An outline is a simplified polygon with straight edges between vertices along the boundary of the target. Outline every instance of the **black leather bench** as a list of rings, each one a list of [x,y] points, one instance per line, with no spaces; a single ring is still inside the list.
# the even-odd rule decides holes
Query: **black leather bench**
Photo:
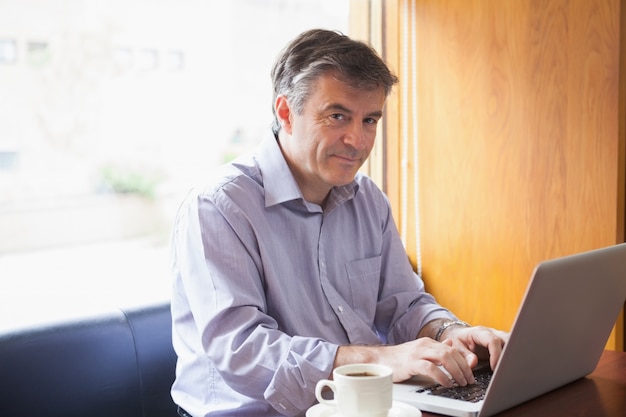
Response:
[[[169,302],[132,310],[118,310],[105,315],[40,327],[23,329],[0,334],[0,417],[177,417],[176,408],[170,397],[170,388],[174,379],[176,358],[171,341],[171,318]]]

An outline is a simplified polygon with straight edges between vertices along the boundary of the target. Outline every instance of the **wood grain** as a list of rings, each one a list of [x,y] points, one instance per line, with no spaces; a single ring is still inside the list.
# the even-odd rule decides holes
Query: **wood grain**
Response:
[[[499,1],[471,0],[414,0],[406,10],[403,2],[388,2],[388,12],[397,18],[397,32],[403,34],[403,13],[415,12],[416,43],[410,47],[417,56],[417,107],[409,110],[417,115],[418,122],[409,126],[411,137],[417,136],[419,160],[408,159],[409,178],[419,178],[419,210],[400,211],[404,198],[413,203],[412,185],[405,196],[399,190],[398,157],[414,154],[411,145],[405,150],[401,141],[387,140],[387,191],[399,217],[409,221],[407,249],[414,264],[418,256],[414,233],[416,212],[420,221],[420,242],[424,277],[428,289],[443,303],[467,321],[506,329],[510,328],[535,265],[542,260],[613,244],[624,239],[624,133],[618,128],[625,116],[620,93],[620,16],[623,3],[619,0],[590,1],[584,0]],[[623,349],[623,332],[610,340],[609,347]],[[400,73],[401,83],[411,83],[411,73]],[[388,120],[387,129],[397,134],[401,131]]]

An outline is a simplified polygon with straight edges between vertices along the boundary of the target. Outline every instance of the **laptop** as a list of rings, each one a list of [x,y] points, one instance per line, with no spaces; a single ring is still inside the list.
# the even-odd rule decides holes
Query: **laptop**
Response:
[[[436,395],[440,390],[433,387],[433,383],[416,378],[394,385],[394,400],[411,404],[424,411],[459,417],[488,417],[534,398],[590,374],[596,367],[618,315],[626,299],[626,243],[541,262],[536,266],[511,330],[510,338],[492,375],[485,394],[467,401]]]

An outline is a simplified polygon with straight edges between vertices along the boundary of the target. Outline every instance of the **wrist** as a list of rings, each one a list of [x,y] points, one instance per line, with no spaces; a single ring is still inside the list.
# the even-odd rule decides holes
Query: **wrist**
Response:
[[[379,361],[380,351],[381,347],[377,346],[353,345],[343,345],[338,347],[333,365],[333,368],[344,365],[358,363],[376,363]]]
[[[464,327],[469,327],[471,326],[467,323],[463,321],[459,320],[447,320],[449,321],[444,321],[440,326],[437,331],[434,340],[435,340],[439,342],[441,341],[444,334],[448,329],[455,326]]]

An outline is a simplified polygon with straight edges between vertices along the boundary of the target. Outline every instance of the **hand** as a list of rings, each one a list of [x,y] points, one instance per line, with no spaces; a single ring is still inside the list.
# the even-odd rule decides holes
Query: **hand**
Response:
[[[427,337],[423,337],[412,341],[397,345],[381,347],[377,357],[377,362],[389,366],[393,369],[393,376],[394,382],[404,381],[416,375],[430,377],[441,385],[449,387],[455,382],[462,386],[475,383],[471,361],[477,362],[473,354],[469,358],[463,355],[461,351],[455,348],[451,341],[439,342]]]
[[[429,377],[444,386],[451,386],[455,380],[459,385],[467,385],[475,382],[470,364],[460,351],[454,348],[451,341],[438,342],[428,337],[422,337],[415,340],[396,345],[375,346],[353,345],[345,345],[338,348],[333,367],[354,363],[379,363],[391,367],[393,371],[393,382],[399,382],[404,381],[416,375]]]
[[[367,362],[383,364],[393,368],[393,382],[401,382],[418,375],[431,378],[438,383],[447,387],[452,386],[454,382],[462,386],[475,383],[472,368],[476,366],[479,359],[489,359],[493,369],[497,363],[504,345],[508,339],[507,333],[484,327],[471,327],[467,328],[452,326],[444,334],[445,338],[442,342],[438,342],[429,337],[422,337],[402,344],[387,346],[377,346],[347,345],[339,347],[335,358],[334,367],[350,363]]]
[[[443,341],[450,344],[454,348],[463,356],[467,358],[471,368],[475,367],[479,360],[489,360],[491,369],[494,369],[500,358],[503,348],[509,337],[508,333],[483,326],[465,327],[452,326],[444,332],[445,337]]]

